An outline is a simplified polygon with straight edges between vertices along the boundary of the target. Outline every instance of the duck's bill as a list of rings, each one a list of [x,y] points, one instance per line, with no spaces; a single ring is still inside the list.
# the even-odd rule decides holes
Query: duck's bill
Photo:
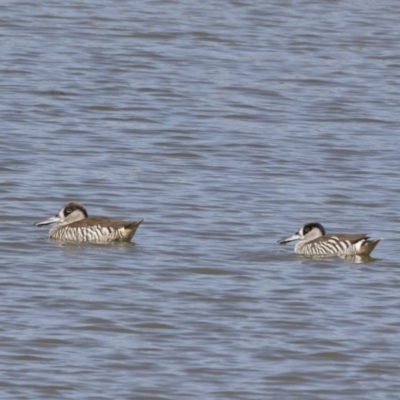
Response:
[[[53,223],[58,222],[60,221],[60,217],[57,215],[52,217],[51,217],[43,221],[37,223],[34,225],[39,226],[48,225]]]
[[[278,243],[282,245],[287,243],[293,241],[300,239],[300,235],[298,234],[297,234],[290,236],[290,237],[279,240]]]

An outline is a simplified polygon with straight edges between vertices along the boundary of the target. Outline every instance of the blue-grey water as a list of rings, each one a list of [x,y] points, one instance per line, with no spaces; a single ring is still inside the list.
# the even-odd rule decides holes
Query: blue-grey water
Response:
[[[4,0],[0,6],[0,189],[1,193],[0,268],[0,397],[6,399],[241,399],[398,399],[400,388],[400,178],[399,140],[400,118],[400,3],[396,1],[202,1],[31,1]],[[55,214],[67,200],[80,200],[92,215],[144,220],[131,244],[110,246],[61,244],[48,240],[48,227],[38,228],[33,224]],[[294,254],[293,245],[279,246],[277,240],[295,233],[303,223],[314,219],[324,224],[328,232],[369,233],[383,239],[368,262],[355,263],[337,258],[322,260],[303,259]]]

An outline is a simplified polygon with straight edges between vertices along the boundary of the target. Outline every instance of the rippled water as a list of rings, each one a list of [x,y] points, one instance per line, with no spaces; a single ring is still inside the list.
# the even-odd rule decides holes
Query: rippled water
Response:
[[[174,1],[43,1],[39,3],[7,0],[0,7],[1,65],[1,112],[0,161],[2,208],[0,290],[0,388],[3,398],[100,399],[392,399],[398,396],[400,364],[399,275],[399,168],[398,145],[399,117],[399,2],[233,1],[214,2]],[[67,200],[81,200],[90,213],[129,219],[145,218],[131,245],[63,245],[47,240],[48,228],[37,229],[33,224],[55,214]],[[329,231],[364,232],[384,239],[375,250],[371,262],[357,264],[339,259],[313,260],[296,257],[292,245],[279,246],[276,240],[292,234],[308,220],[319,220]]]

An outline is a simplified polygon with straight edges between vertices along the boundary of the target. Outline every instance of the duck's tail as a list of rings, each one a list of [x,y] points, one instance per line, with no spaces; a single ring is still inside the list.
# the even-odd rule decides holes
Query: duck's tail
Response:
[[[364,256],[368,256],[374,249],[381,240],[382,239],[377,239],[373,240],[365,240],[362,244],[359,252],[358,255]]]
[[[124,227],[123,232],[124,240],[131,240],[134,235],[136,231],[140,225],[144,220],[139,220],[141,221],[135,221],[127,223]]]

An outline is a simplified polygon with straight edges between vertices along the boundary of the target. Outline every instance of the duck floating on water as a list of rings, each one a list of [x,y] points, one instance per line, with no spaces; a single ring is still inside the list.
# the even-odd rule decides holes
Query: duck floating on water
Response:
[[[68,242],[87,242],[98,243],[121,242],[130,242],[137,229],[144,220],[134,221],[126,221],[98,216],[89,217],[87,212],[83,205],[77,202],[67,202],[56,215],[34,225],[41,226],[56,223],[58,223],[50,229],[49,236],[52,239]]]
[[[370,240],[370,237],[366,234],[327,234],[323,226],[317,222],[311,222],[303,225],[296,234],[278,241],[279,244],[285,244],[291,241],[300,240],[296,244],[294,248],[295,253],[310,256],[369,256],[381,239]]]

